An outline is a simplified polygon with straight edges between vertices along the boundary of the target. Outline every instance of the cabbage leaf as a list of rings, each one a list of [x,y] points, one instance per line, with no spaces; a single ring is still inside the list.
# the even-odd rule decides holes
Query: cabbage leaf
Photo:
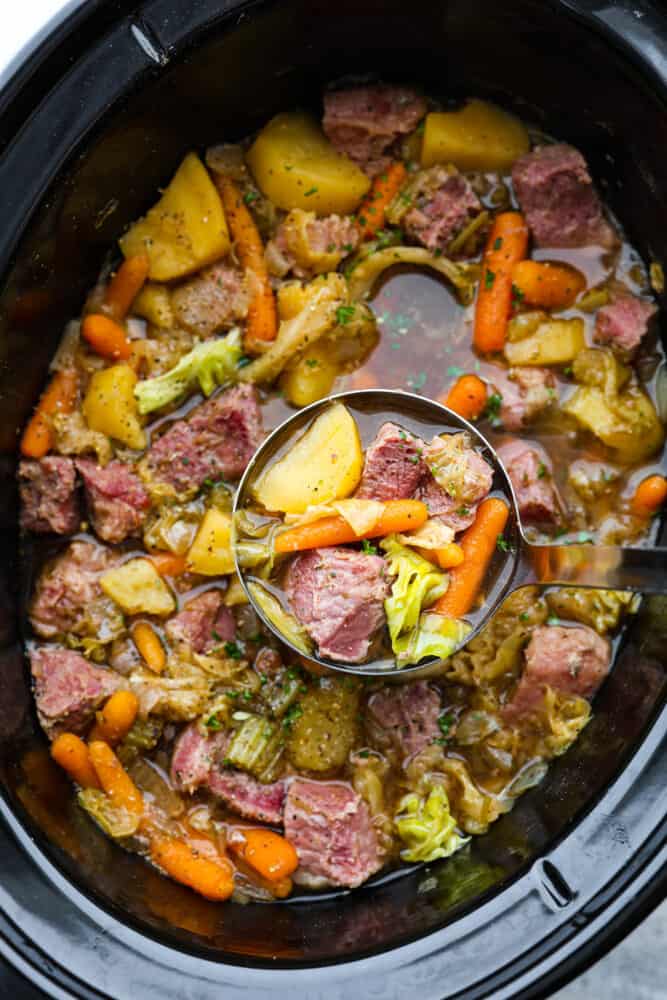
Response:
[[[389,573],[394,577],[390,596],[385,601],[385,607],[392,646],[396,652],[395,642],[402,636],[413,631],[418,625],[422,608],[429,606],[447,591],[448,576],[419,554],[399,543],[394,535],[390,535],[379,544],[387,555]]]
[[[393,644],[398,666],[404,666],[417,663],[426,657],[434,657],[445,659],[452,655],[461,644],[471,630],[471,626],[464,621],[450,618],[434,612],[421,614],[417,626],[408,633],[397,637]]]
[[[457,831],[456,822],[451,814],[446,789],[441,785],[434,783],[423,797],[413,792],[408,794],[401,799],[394,820],[397,833],[406,846],[401,852],[401,859],[410,862],[430,862],[450,856],[465,844],[469,838],[464,837]]]

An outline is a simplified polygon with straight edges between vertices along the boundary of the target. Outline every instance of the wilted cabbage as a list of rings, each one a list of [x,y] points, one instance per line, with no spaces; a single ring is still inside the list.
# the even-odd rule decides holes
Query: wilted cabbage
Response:
[[[395,246],[380,250],[363,259],[350,269],[348,277],[350,299],[357,300],[368,298],[381,274],[389,268],[398,265],[413,265],[430,268],[443,275],[454,287],[460,302],[465,305],[472,303],[478,272],[477,266],[457,264],[443,256],[437,256],[424,248],[401,246]]]
[[[255,581],[248,583],[248,588],[253,599],[276,629],[294,646],[306,655],[312,651],[312,643],[306,631],[293,614],[287,612],[273,595],[260,584]]]
[[[112,804],[106,793],[98,789],[88,788],[80,791],[78,795],[79,803],[108,836],[117,839],[123,839],[131,836],[137,832],[141,818],[141,816],[126,809]]]
[[[390,635],[393,647],[400,636],[413,631],[418,625],[422,608],[429,606],[447,590],[448,576],[434,567],[432,563],[397,541],[395,536],[389,536],[380,543],[381,548],[386,552],[389,572],[394,578],[390,596],[384,601]]]
[[[429,862],[449,856],[466,843],[467,839],[459,834],[456,827],[456,822],[450,812],[448,797],[445,788],[437,783],[431,787],[423,797],[411,792],[400,800],[395,818],[395,825],[397,833],[406,846],[401,852],[401,857],[404,861],[415,862]]]

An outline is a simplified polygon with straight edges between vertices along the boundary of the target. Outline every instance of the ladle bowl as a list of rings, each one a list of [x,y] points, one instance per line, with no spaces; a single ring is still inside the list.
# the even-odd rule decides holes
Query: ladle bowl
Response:
[[[442,404],[422,396],[399,390],[371,389],[345,392],[330,396],[302,409],[288,418],[271,433],[257,450],[247,468],[236,493],[233,509],[234,518],[252,502],[252,487],[264,470],[283,455],[320,414],[334,402],[343,403],[361,424],[362,443],[365,451],[382,424],[391,421],[423,438],[430,438],[438,434],[466,431],[476,448],[493,469],[492,495],[503,497],[510,505],[510,515],[504,534],[505,543],[495,556],[488,571],[481,601],[465,618],[472,628],[459,648],[466,645],[476,636],[511,593],[522,587],[531,585],[543,588],[562,585],[643,593],[667,593],[667,548],[607,546],[589,543],[533,544],[527,539],[521,520],[516,495],[506,469],[492,446],[474,425]],[[311,652],[307,658],[320,666],[346,673],[408,678],[427,675],[438,670],[443,661],[431,657],[413,666],[397,667],[392,659],[385,658],[354,665],[321,658]],[[267,628],[297,655],[304,655],[272,622],[255,599],[248,585],[253,579],[252,573],[240,564],[234,532],[233,545],[236,571],[250,603]]]

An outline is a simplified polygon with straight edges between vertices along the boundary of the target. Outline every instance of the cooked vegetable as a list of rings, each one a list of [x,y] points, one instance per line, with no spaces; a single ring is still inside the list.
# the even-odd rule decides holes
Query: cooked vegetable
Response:
[[[132,347],[122,326],[107,316],[100,314],[89,314],[83,320],[81,327],[82,336],[90,345],[94,351],[102,357],[114,360],[126,360],[130,358],[132,353]]]
[[[478,595],[497,545],[498,538],[503,532],[509,516],[509,508],[502,499],[491,497],[483,500],[478,509],[474,524],[465,531],[460,541],[465,557],[464,562],[450,571],[448,591],[435,603],[433,610],[454,619],[460,619],[471,610]]]
[[[362,258],[348,270],[349,295],[353,301],[369,297],[380,275],[388,268],[399,265],[413,265],[431,268],[444,276],[453,285],[462,304],[469,304],[472,299],[477,270],[475,266],[457,264],[443,256],[437,256],[420,247],[394,246],[375,251]]]
[[[232,521],[231,516],[211,507],[207,512],[202,522],[194,542],[187,555],[187,570],[209,576],[226,575],[234,572],[234,562],[231,544],[231,531]]]
[[[283,739],[279,725],[261,716],[252,714],[242,722],[240,727],[235,733],[226,751],[226,758],[230,764],[252,774],[261,779],[270,775],[283,751]]]
[[[263,877],[273,882],[286,878],[298,868],[299,860],[296,850],[286,838],[273,831],[261,828],[249,829],[235,830],[235,836],[229,842],[230,849],[236,853]]]
[[[118,690],[108,699],[103,708],[96,716],[96,721],[89,736],[90,741],[102,740],[113,746],[121,742],[127,735],[135,722],[139,706],[138,700],[135,694],[128,690]]]
[[[520,298],[525,304],[550,309],[566,309],[572,306],[581,292],[586,288],[586,277],[577,269],[567,264],[528,260],[519,262],[514,268],[512,275],[513,284],[520,294]]]
[[[549,320],[540,324],[536,332],[518,341],[505,344],[504,353],[509,365],[544,366],[556,364],[566,364],[572,362],[585,347],[584,321],[579,317],[566,320]]]
[[[280,387],[284,396],[289,402],[298,407],[306,406],[323,398],[330,394],[339,372],[339,367],[332,355],[330,346],[323,340],[306,352],[292,365],[284,371],[280,381]]]
[[[435,551],[437,562],[441,569],[445,570],[453,568],[462,564],[465,559],[465,554],[461,546],[456,543],[452,542]]]
[[[470,464],[469,459],[474,442],[466,431],[457,433],[447,433],[434,437],[428,449],[428,466],[435,480],[448,495],[463,505],[475,502],[479,495],[479,481]]]
[[[144,528],[143,541],[149,551],[164,550],[179,555],[187,553],[195,538],[205,511],[203,499],[199,497],[183,503],[162,503],[155,512],[150,513]],[[212,500],[226,496],[223,485],[211,489],[208,496],[212,506],[219,506]]]
[[[119,747],[116,748],[117,755],[125,767],[135,760],[138,756],[147,754],[156,747],[162,735],[164,724],[163,720],[156,718],[151,717],[143,719],[138,718]]]
[[[163,407],[199,387],[207,397],[218,387],[234,379],[238,362],[242,355],[240,330],[234,329],[224,337],[198,344],[178,362],[174,368],[156,377],[138,382],[134,390],[140,414],[146,414]]]
[[[269,276],[264,256],[264,246],[255,222],[244,202],[240,191],[232,179],[219,175],[217,182],[230,228],[236,255],[241,266],[251,272],[256,288],[249,306],[244,344],[247,350],[253,353],[276,338],[278,327],[275,296],[269,280]]]
[[[616,361],[611,350],[590,348],[580,352],[573,365],[574,378],[581,385],[563,406],[564,410],[615,452],[615,456],[619,461],[637,463],[653,454],[661,445],[664,439],[664,432],[653,404],[639,384],[621,388],[627,378],[627,369]]]
[[[445,593],[448,583],[447,576],[435,568],[432,563],[422,557],[412,550],[402,545],[390,536],[382,541],[380,545],[387,555],[390,574],[395,578],[392,584],[390,596],[385,600],[385,609],[392,646],[395,652],[400,637],[412,632],[418,627],[421,611],[432,604]]]
[[[515,160],[530,149],[530,140],[526,129],[521,121],[492,103],[472,98],[462,108],[452,111],[430,113],[426,116],[421,156],[422,164],[427,167],[437,163],[452,164],[464,171],[495,171],[507,174]]]
[[[166,653],[159,637],[151,625],[145,622],[138,622],[133,627],[131,632],[134,643],[149,669],[158,674],[162,672],[166,663]]]
[[[294,208],[314,211],[321,215],[332,213],[346,214],[354,211],[370,186],[370,182],[363,172],[349,159],[336,151],[326,138],[314,118],[301,112],[278,114],[262,129],[247,154],[247,162],[260,189],[277,206],[288,211]]]
[[[109,282],[104,294],[103,305],[105,311],[117,322],[122,322],[125,318],[146,281],[150,267],[150,261],[144,253],[136,256],[128,257],[120,266]]]
[[[546,598],[549,609],[553,615],[562,619],[579,621],[593,628],[602,635],[617,627],[623,614],[631,611],[636,601],[636,596],[628,592],[591,589],[559,588],[548,593]]]
[[[302,210],[297,208],[292,210],[283,221],[281,229],[286,246],[288,254],[293,256],[295,263],[301,270],[315,274],[322,274],[335,271],[341,261],[346,255],[346,251],[334,243],[321,247],[318,242],[311,239],[311,229],[317,218],[315,212]]]
[[[41,397],[33,415],[25,428],[21,441],[20,449],[22,456],[32,458],[41,458],[50,451],[54,443],[54,432],[51,419],[58,414],[68,414],[74,409],[78,390],[78,373],[73,370],[62,370],[56,372]]]
[[[137,814],[129,811],[123,807],[114,805],[104,791],[93,788],[85,788],[78,793],[78,803],[98,825],[107,836],[120,840],[133,836],[139,828],[140,818]]]
[[[363,453],[356,423],[349,411],[340,403],[334,403],[321,414],[282,459],[267,468],[252,487],[253,496],[269,511],[282,511],[288,513],[303,513],[310,505],[349,496],[359,483],[363,465]]]
[[[465,622],[452,619],[436,613],[422,612],[416,626],[410,631],[397,637],[393,644],[397,665],[404,666],[417,663],[427,657],[436,657],[440,659],[447,659],[462,644],[471,627]]]
[[[507,327],[507,340],[511,343],[525,339],[536,332],[541,325],[548,322],[550,318],[548,313],[540,310],[535,310],[531,311],[523,312],[518,313],[511,318]]]
[[[291,707],[284,720],[286,731],[286,752],[290,763],[296,768],[324,772],[344,765],[358,735],[359,685],[352,679],[332,678],[322,678],[318,686],[313,686]]]
[[[485,383],[477,376],[473,374],[466,374],[459,377],[442,401],[447,407],[466,419],[472,421],[478,418],[485,409],[487,401],[487,388]]]
[[[233,870],[231,865],[225,858],[204,856],[197,850],[184,841],[155,832],[151,838],[150,852],[152,861],[174,880],[188,886],[204,897],[213,901],[223,901],[229,898],[234,890]]]
[[[360,207],[357,214],[357,223],[363,239],[370,239],[376,232],[385,226],[385,210],[400,190],[407,178],[407,171],[402,161],[395,161],[375,177],[370,190]]]
[[[512,305],[512,276],[515,265],[525,257],[528,243],[528,228],[522,215],[517,212],[503,212],[495,217],[489,236],[483,259],[483,268],[478,290],[475,314],[473,340],[475,348],[484,354],[502,350],[505,343],[508,322]]]
[[[51,756],[69,775],[72,779],[83,788],[100,788],[100,783],[95,770],[91,762],[87,745],[76,735],[72,733],[63,733],[54,740],[51,746]]]
[[[639,517],[649,517],[655,515],[667,499],[667,479],[660,475],[653,475],[646,478],[639,483],[631,500],[631,511]]]
[[[436,784],[429,787],[423,797],[413,793],[406,795],[400,800],[395,818],[396,831],[406,846],[401,852],[401,859],[411,862],[431,862],[451,855],[466,843],[468,838],[461,836],[456,830],[456,822],[451,814],[447,794],[443,785]]]
[[[158,572],[161,576],[176,577],[186,572],[187,566],[187,561],[185,556],[167,552],[152,552],[149,556],[150,560]]]
[[[275,541],[275,551],[279,554],[353,542],[365,538],[381,537],[398,532],[407,532],[420,527],[428,519],[428,511],[425,504],[416,500],[395,500],[382,503],[382,509],[373,526],[357,533],[348,520],[342,516],[327,517],[289,529],[277,535]]]
[[[174,598],[158,573],[152,562],[143,558],[135,558],[107,571],[99,579],[101,590],[110,597],[128,614],[153,614],[163,616],[170,614],[175,608]]]
[[[146,254],[150,263],[149,277],[156,281],[168,281],[185,276],[225,256],[231,247],[224,211],[217,191],[207,171],[195,153],[189,153],[182,162],[158,203],[119,240],[125,258]]]
[[[252,598],[268,619],[281,634],[298,649],[306,654],[312,652],[312,643],[306,631],[294,616],[286,611],[275,597],[259,583],[250,581],[247,585]]]
[[[177,325],[171,302],[170,292],[167,286],[151,282],[147,282],[139,293],[134,301],[132,308],[133,314],[145,319],[151,324],[161,330],[173,330]]]
[[[144,805],[142,796],[121,764],[115,753],[105,741],[92,741],[89,746],[90,759],[97,774],[100,784],[114,807],[124,809],[133,815],[141,817],[143,813]]]
[[[109,436],[133,449],[143,449],[146,444],[146,435],[141,424],[134,393],[137,382],[137,375],[128,364],[119,364],[99,371],[92,376],[82,407],[83,414],[90,429]]]

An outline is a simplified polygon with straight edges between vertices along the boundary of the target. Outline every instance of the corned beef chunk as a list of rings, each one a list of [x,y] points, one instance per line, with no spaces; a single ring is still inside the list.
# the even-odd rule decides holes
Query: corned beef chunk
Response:
[[[75,468],[72,459],[58,456],[47,456],[38,460],[21,460],[19,467],[19,484],[21,504],[21,525],[22,529],[40,533],[71,534],[78,530],[80,523],[80,517]]]
[[[559,521],[562,516],[563,506],[553,480],[551,462],[542,448],[538,445],[529,442],[514,440],[501,445],[497,452],[506,469],[515,491],[520,515],[525,522],[541,522],[554,523]]]
[[[617,236],[605,216],[585,161],[580,152],[568,144],[556,144],[537,148],[517,159],[512,169],[512,179],[516,195],[536,245],[540,247],[577,247],[591,245],[610,247],[617,241]]]
[[[611,661],[611,651],[609,642],[587,626],[566,627],[554,625],[535,627],[525,651],[525,666],[523,674],[511,700],[505,708],[503,714],[510,722],[538,708],[542,702],[546,685],[565,694],[590,699],[607,675]]]
[[[360,238],[359,229],[350,218],[334,214],[321,218],[314,217],[302,225],[294,226],[290,217],[279,225],[275,235],[266,246],[266,262],[271,274],[283,278],[290,272],[296,277],[304,278],[313,273],[321,273],[335,269],[336,262],[357,248]]]
[[[344,662],[356,663],[365,660],[374,636],[385,621],[383,603],[389,592],[389,582],[385,577],[386,565],[381,557],[343,548],[332,547],[313,550],[297,556],[291,561],[286,574],[285,591],[294,612],[318,646],[319,655]]]
[[[76,466],[83,479],[89,513],[94,530],[102,540],[116,544],[139,533],[150,505],[150,499],[134,469],[129,464],[115,460],[103,467],[88,459],[78,459]]]
[[[175,743],[172,757],[170,773],[172,781],[177,788],[191,793],[206,783],[213,768],[224,753],[229,742],[229,734],[225,731],[202,735],[198,723],[191,723],[182,730]]]
[[[509,431],[520,431],[534,420],[557,399],[557,382],[553,372],[545,368],[520,366],[494,376],[494,386],[501,399],[499,418],[504,428]]]
[[[187,419],[175,422],[166,433],[154,441],[144,460],[145,475],[152,481],[169,485],[179,494],[187,495],[196,492],[206,479],[217,479],[235,480],[240,478],[262,438],[262,422],[257,391],[252,386],[242,385],[231,388],[196,407]]]
[[[289,785],[284,807],[285,836],[295,847],[299,857],[300,866],[298,871],[332,886],[357,887],[382,867],[383,859],[378,839],[367,805],[349,784],[341,782],[323,782],[294,777]]]
[[[372,176],[378,173],[388,165],[388,159],[385,155],[395,140],[413,131],[426,112],[426,103],[423,97],[410,88],[386,85],[373,85],[329,92],[324,95],[324,116],[322,124],[325,133],[337,150],[347,155]]]
[[[186,604],[183,610],[167,622],[165,630],[171,640],[188,643],[196,653],[204,653],[234,639],[236,628],[235,620],[230,609],[222,604],[223,596],[219,590],[213,589],[201,594]]]
[[[402,219],[402,225],[408,235],[432,251],[445,251],[452,240],[483,207],[466,178],[443,167],[437,166],[422,172],[418,190],[413,195],[413,205]]]
[[[215,264],[202,271],[200,275],[186,282],[175,289],[171,297],[172,305],[177,319],[182,327],[204,338],[210,337],[244,319],[247,313],[249,301],[249,292],[244,274],[239,270],[220,264]]]
[[[629,294],[615,297],[613,301],[599,309],[596,316],[594,339],[597,343],[606,344],[620,351],[623,355],[630,356],[635,352],[648,330],[649,322],[657,311],[657,306],[649,301]]]
[[[370,695],[367,708],[368,717],[380,745],[392,746],[404,757],[409,757],[419,752],[441,735],[438,723],[441,707],[440,695],[436,689],[423,680],[402,685],[384,687]]]
[[[424,473],[421,455],[425,446],[423,441],[391,422],[386,422],[380,429],[375,439],[366,451],[362,478],[356,493],[357,498],[371,499],[381,501],[409,498],[413,496]]]
[[[111,671],[92,665],[79,653],[57,646],[36,646],[29,652],[39,721],[47,735],[52,738],[65,731],[79,732],[90,719],[102,702],[120,686],[122,680]]]

